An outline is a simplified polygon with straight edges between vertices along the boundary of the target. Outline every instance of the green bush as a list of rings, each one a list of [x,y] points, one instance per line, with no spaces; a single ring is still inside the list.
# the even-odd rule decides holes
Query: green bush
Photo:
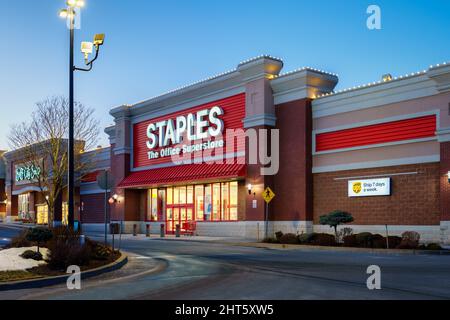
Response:
[[[420,240],[420,234],[414,231],[407,231],[402,234],[402,240],[413,241],[419,242]]]
[[[355,234],[347,236],[346,235],[343,239],[344,245],[346,247],[357,247],[358,245],[357,238]]]
[[[327,215],[321,216],[320,219],[320,224],[323,225],[327,225],[334,229],[336,237],[337,239],[338,237],[337,227],[342,224],[345,224],[353,222],[354,220],[353,216],[349,213],[339,210],[335,210]]]
[[[90,246],[70,243],[66,243],[59,241],[57,241],[52,243],[52,244],[48,258],[48,265],[50,269],[55,270],[66,270],[68,266],[74,265],[83,266],[88,265],[91,260],[92,255],[92,251]]]
[[[281,237],[283,236],[283,232],[279,231],[275,233],[275,238],[276,236],[277,241],[280,241]]]
[[[371,248],[372,246],[372,240],[373,234],[368,232],[364,232],[362,233],[356,234],[356,238],[357,246],[360,247],[367,248]]]
[[[311,244],[313,245],[320,246],[335,246],[336,244],[336,237],[332,235],[323,233],[318,233],[320,234],[314,234],[314,235],[311,240]]]
[[[427,250],[441,250],[443,249],[439,244],[433,243],[431,243],[427,245]]]
[[[299,243],[296,235],[291,233],[287,233],[282,236],[281,237],[279,240],[280,243],[283,244],[297,244]]]
[[[379,234],[374,234],[376,235],[373,235],[371,240],[372,244],[372,248],[379,249],[386,249],[387,247],[387,243],[386,238]]]
[[[314,233],[309,233],[311,234],[305,233],[298,235],[298,242],[301,244],[310,244],[315,235]]]
[[[263,241],[261,242],[266,243],[279,243],[279,241],[275,238],[268,237],[268,238],[263,239]]]
[[[31,250],[26,250],[21,256],[22,258],[27,259],[31,259],[37,261],[42,261],[43,259],[43,257],[41,253],[40,252],[36,252]]]
[[[417,241],[407,240],[402,240],[400,244],[397,248],[400,249],[417,249],[419,245]]]
[[[395,236],[390,236],[388,237],[389,243],[389,248],[392,249],[397,248],[400,244],[402,240],[401,237]]]
[[[53,235],[51,231],[47,228],[41,227],[35,227],[37,228],[32,228],[28,230],[28,232],[26,236],[26,239],[31,242],[35,242],[37,245],[37,252],[39,252],[39,248],[41,244],[46,242],[52,239]]]
[[[113,253],[112,249],[103,245],[104,244],[96,243],[90,248],[92,248],[92,252],[91,257],[96,260],[107,260]]]

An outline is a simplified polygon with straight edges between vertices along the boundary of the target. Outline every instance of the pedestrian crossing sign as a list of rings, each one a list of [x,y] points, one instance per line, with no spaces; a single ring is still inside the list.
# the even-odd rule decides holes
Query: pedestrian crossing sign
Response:
[[[267,204],[268,204],[274,199],[276,195],[275,194],[271,189],[270,187],[267,187],[264,192],[263,195],[263,197]]]

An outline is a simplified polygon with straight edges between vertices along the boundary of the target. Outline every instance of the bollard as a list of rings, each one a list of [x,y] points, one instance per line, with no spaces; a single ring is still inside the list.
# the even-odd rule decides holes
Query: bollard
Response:
[[[133,227],[133,236],[137,236],[137,224],[134,224]]]
[[[150,231],[150,226],[148,223],[146,226],[146,237],[150,237],[151,236]]]
[[[179,224],[177,224],[176,227],[176,237],[179,238],[181,234],[181,229]]]
[[[164,224],[161,224],[160,227],[160,237],[163,238],[165,237],[165,228]]]

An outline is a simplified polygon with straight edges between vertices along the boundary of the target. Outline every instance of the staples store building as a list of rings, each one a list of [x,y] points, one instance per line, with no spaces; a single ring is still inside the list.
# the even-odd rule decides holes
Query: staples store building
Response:
[[[133,105],[124,105],[110,110],[116,124],[106,129],[111,141],[110,160],[115,187],[110,191],[117,201],[111,205],[111,220],[124,220],[129,232],[136,224],[142,233],[149,224],[153,233],[159,233],[160,224],[165,224],[166,232],[173,233],[177,224],[184,231],[195,221],[197,235],[231,236],[263,239],[266,213],[269,221],[269,232],[332,232],[330,228],[319,225],[319,217],[339,208],[353,214],[355,231],[382,232],[387,224],[392,235],[411,230],[421,232],[423,240],[448,242],[450,214],[450,187],[448,176],[450,169],[450,66],[444,65],[434,66],[424,71],[397,78],[386,76],[382,81],[337,92],[333,91],[338,81],[337,75],[308,67],[282,74],[283,61],[269,56],[262,56],[241,63],[234,70]],[[273,165],[263,161],[250,161],[254,154],[249,138],[250,131],[267,132],[269,144],[262,134],[256,136],[259,154],[277,154],[276,175],[262,175],[261,169]],[[276,194],[267,211],[262,193],[266,187],[273,189]],[[90,193],[83,196],[86,202],[97,195]],[[85,214],[89,217],[89,208],[85,206]]]

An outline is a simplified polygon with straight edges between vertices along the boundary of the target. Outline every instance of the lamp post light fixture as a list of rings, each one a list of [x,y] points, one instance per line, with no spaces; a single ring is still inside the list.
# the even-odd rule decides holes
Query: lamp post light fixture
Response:
[[[64,19],[68,19],[69,24],[70,36],[69,61],[69,126],[68,149],[68,224],[72,229],[74,226],[74,214],[75,204],[74,200],[75,182],[75,159],[74,136],[74,71],[83,71],[87,72],[91,70],[94,62],[98,57],[100,46],[103,45],[105,36],[104,34],[97,34],[94,38],[94,42],[83,42],[81,46],[81,51],[84,55],[87,68],[77,68],[74,64],[74,37],[76,9],[80,9],[85,6],[85,0],[66,0],[67,8],[61,10],[59,16]],[[93,53],[94,46],[96,51],[95,56],[90,62],[89,60],[89,55]]]

